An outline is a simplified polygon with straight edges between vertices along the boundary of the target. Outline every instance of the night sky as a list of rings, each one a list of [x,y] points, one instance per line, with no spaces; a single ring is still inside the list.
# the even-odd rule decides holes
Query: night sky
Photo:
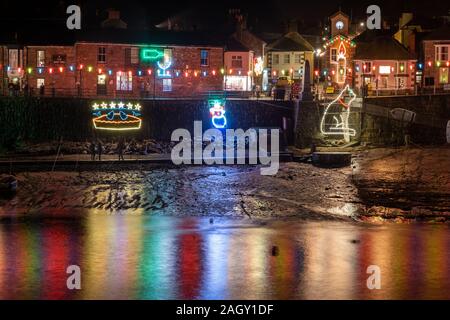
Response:
[[[381,8],[383,17],[395,22],[402,11],[410,11],[431,17],[438,15],[450,15],[450,5],[448,1],[430,0],[372,1],[356,1],[352,0],[344,1],[269,1],[265,0],[255,1],[234,0],[186,1],[173,0],[169,1],[128,0],[126,1],[108,0],[54,1],[36,2],[31,6],[16,0],[2,0],[0,4],[0,23],[3,28],[14,28],[20,25],[24,27],[32,27],[44,23],[60,24],[64,26],[66,18],[65,9],[68,5],[77,3],[81,5],[83,12],[83,25],[95,26],[106,17],[106,9],[112,7],[119,9],[123,18],[130,28],[152,27],[172,15],[188,10],[193,10],[205,15],[205,19],[210,19],[212,28],[221,23],[221,17],[226,16],[227,9],[234,8],[240,8],[242,13],[247,14],[249,23],[264,31],[279,31],[284,22],[295,19],[307,25],[313,25],[319,21],[326,21],[326,17],[340,8],[355,19],[362,19],[365,15],[365,10],[369,4],[378,4]]]

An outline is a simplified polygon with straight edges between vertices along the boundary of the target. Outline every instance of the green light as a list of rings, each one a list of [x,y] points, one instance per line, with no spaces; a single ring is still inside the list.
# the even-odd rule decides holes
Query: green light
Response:
[[[143,60],[147,60],[154,61],[159,59],[163,57],[164,56],[164,52],[161,50],[153,48],[143,48],[145,49],[141,49],[141,59]]]

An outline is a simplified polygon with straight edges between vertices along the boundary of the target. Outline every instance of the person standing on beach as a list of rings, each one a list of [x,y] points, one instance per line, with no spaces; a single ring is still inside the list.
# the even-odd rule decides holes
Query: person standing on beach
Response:
[[[121,138],[118,143],[117,149],[118,153],[118,159],[119,161],[124,160],[123,154],[124,148],[124,142],[122,138]]]
[[[103,149],[102,143],[101,140],[98,140],[97,146],[97,150],[98,156],[99,161],[101,161],[101,157]]]
[[[92,140],[90,144],[89,149],[91,156],[91,161],[95,161],[96,151],[96,146],[94,140]]]

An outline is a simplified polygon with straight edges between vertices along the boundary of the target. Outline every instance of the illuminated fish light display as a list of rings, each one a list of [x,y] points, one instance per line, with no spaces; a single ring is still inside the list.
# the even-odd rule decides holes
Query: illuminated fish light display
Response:
[[[214,99],[208,101],[209,111],[211,115],[212,119],[212,123],[214,127],[218,129],[222,129],[226,127],[227,123],[227,120],[225,114],[225,101],[220,99]]]
[[[92,110],[94,118],[92,120],[95,129],[104,130],[136,130],[140,129],[142,124],[141,111],[141,105],[137,103],[136,104],[119,102],[111,102],[109,103],[104,102],[100,103],[94,103],[92,106]]]

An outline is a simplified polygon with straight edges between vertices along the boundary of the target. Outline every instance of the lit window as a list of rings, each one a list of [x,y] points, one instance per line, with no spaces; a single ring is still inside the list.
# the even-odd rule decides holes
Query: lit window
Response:
[[[127,72],[117,72],[116,81],[116,89],[119,91],[132,91],[132,74]]]
[[[37,87],[38,89],[42,87],[40,86],[45,86],[45,79],[41,78],[38,78],[37,81]]]
[[[172,79],[168,78],[164,78],[166,79],[163,79],[163,92],[168,92],[172,91]]]
[[[200,55],[200,65],[203,66],[208,66],[209,64],[209,54],[208,50],[201,50]]]
[[[335,48],[331,48],[331,52],[330,57],[331,57],[331,61],[336,62],[337,62],[337,49]]]
[[[405,62],[399,62],[398,65],[397,73],[405,73],[406,71]]]
[[[16,49],[9,49],[9,65],[12,70],[17,69],[19,66],[19,51]]]
[[[106,61],[106,48],[104,47],[99,47],[98,50],[98,59],[97,57],[98,62],[103,63],[107,62]]]
[[[449,82],[448,78],[449,74],[449,68],[440,68],[439,71],[439,80],[440,84],[448,84]]]
[[[42,50],[38,50],[37,53],[37,67],[44,67],[45,65],[45,52]]]

